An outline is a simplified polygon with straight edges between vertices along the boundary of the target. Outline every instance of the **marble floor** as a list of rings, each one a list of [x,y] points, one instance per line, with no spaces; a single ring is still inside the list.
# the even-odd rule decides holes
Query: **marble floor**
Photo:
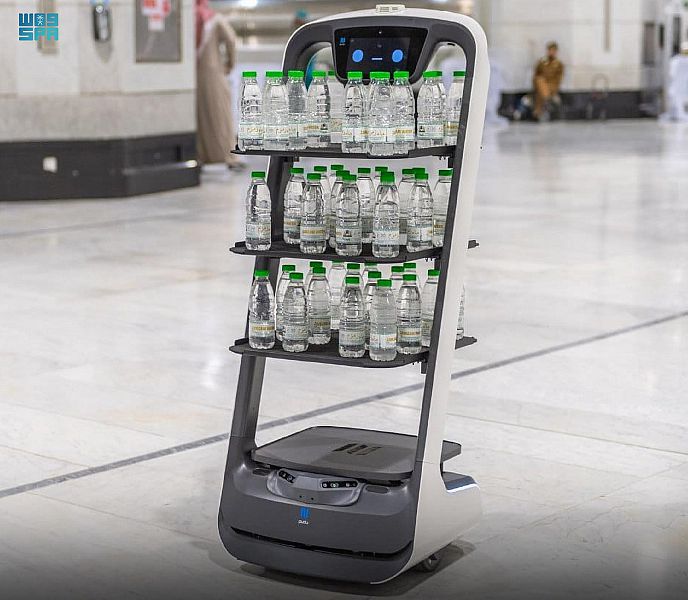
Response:
[[[242,194],[248,175],[208,168],[200,188],[115,200],[0,203],[0,598],[79,599],[167,598],[171,599],[516,598],[686,599],[688,585],[688,129],[647,120],[590,124],[519,125],[486,132],[473,231],[482,245],[469,253],[468,330],[480,342],[455,354],[447,437],[461,442],[465,451],[448,466],[474,476],[482,488],[485,513],[482,522],[450,547],[440,570],[431,576],[412,571],[383,586],[352,586],[273,573],[236,561],[223,550],[216,531],[216,515],[239,362],[225,347],[242,333],[252,260],[227,253],[229,243],[242,237]],[[382,373],[272,361],[268,365],[259,434],[263,441],[315,424],[351,424],[413,432],[418,423],[421,376],[416,366]]]

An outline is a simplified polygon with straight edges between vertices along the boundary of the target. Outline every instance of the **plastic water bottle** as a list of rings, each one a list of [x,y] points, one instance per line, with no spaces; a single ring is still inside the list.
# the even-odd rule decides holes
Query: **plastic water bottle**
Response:
[[[284,350],[291,352],[302,352],[307,350],[309,341],[307,309],[306,295],[303,284],[303,274],[299,272],[291,272],[290,279],[285,295],[283,312],[284,326],[282,345]]]
[[[366,339],[366,347],[367,349],[370,336],[369,317],[371,304],[376,285],[378,281],[382,276],[381,272],[376,270],[371,270],[367,272],[367,281],[362,291],[364,306],[365,325]]]
[[[328,147],[330,139],[329,119],[330,111],[330,97],[325,71],[313,71],[313,77],[307,93],[306,103],[309,121],[307,126],[308,146],[318,148]]]
[[[339,322],[340,304],[346,271],[343,260],[333,260],[329,275],[329,281],[331,297],[331,327],[334,331],[339,329]]]
[[[335,144],[342,144],[342,123],[344,107],[344,86],[338,81],[334,70],[328,71],[327,82],[330,95],[330,143]]]
[[[446,98],[445,145],[455,145],[457,142],[462,101],[465,79],[465,71],[453,71],[453,80]]]
[[[457,327],[457,332],[456,339],[460,339],[464,337],[465,332],[465,328],[466,320],[465,322],[466,300],[466,293],[465,284],[462,284],[461,296],[460,297],[459,315]]]
[[[239,103],[238,146],[240,150],[262,149],[263,145],[264,130],[262,104],[262,93],[257,80],[257,73],[253,71],[243,71]]]
[[[402,177],[399,183],[398,188],[399,199],[400,245],[406,246],[407,242],[408,212],[410,193],[415,183],[415,168],[402,168]]]
[[[396,140],[396,120],[394,115],[395,107],[392,95],[392,89],[389,83],[389,72],[373,72],[370,77],[378,81],[372,92],[370,103],[369,126],[368,131],[369,153],[374,156],[388,156],[393,154]]]
[[[403,273],[411,273],[416,275],[416,285],[420,291],[419,279],[417,275],[416,263],[412,262],[404,262],[403,265]],[[402,280],[403,282],[403,275]]]
[[[310,344],[319,345],[327,344],[331,338],[331,295],[330,290],[326,276],[326,269],[320,265],[313,268],[313,274],[307,289],[307,309],[309,336],[308,340]]]
[[[246,248],[250,250],[264,251],[270,249],[271,243],[271,200],[270,193],[265,181],[265,171],[252,171],[251,176],[251,181],[245,198]]]
[[[345,287],[342,295],[340,307],[339,342],[339,353],[342,357],[359,358],[365,354],[365,333],[364,310],[359,276],[347,276],[345,280]]]
[[[418,94],[417,109],[418,113],[417,126],[417,148],[424,148],[444,145],[444,121],[445,117],[444,104],[444,95],[441,83],[441,71],[424,71],[424,80]]]
[[[344,93],[344,111],[342,123],[342,152],[349,153],[367,153],[367,138],[365,124],[367,116],[367,104],[361,71],[352,71],[348,74],[348,81]]]
[[[364,277],[367,277],[370,273],[374,271],[378,271],[378,263],[366,261],[364,264],[364,268],[363,273]]]
[[[390,258],[399,255],[399,202],[398,193],[394,181],[394,172],[384,172],[381,176],[381,183],[377,190],[373,225],[374,239],[372,248],[374,256]]]
[[[296,268],[295,264],[284,264],[281,268],[281,274],[278,280],[275,294],[276,304],[276,338],[281,341],[283,337],[284,322],[283,321],[283,308],[284,298],[289,282],[290,273],[295,272]]]
[[[332,188],[329,177],[327,167],[323,165],[318,165],[313,167],[313,171],[319,173],[321,176],[320,182],[323,189],[323,195],[325,210],[326,228],[326,236],[329,240],[329,221],[332,210],[331,203],[332,205]]]
[[[433,193],[433,246],[438,247],[443,246],[450,191],[452,179],[453,169],[441,169],[439,172],[439,178],[435,186]]]
[[[339,256],[356,256],[362,253],[362,230],[360,201],[356,175],[345,173],[342,177],[342,187],[337,201],[336,218],[336,251]]]
[[[431,336],[434,318],[437,289],[438,286],[439,270],[432,269],[428,271],[428,276],[422,291],[421,302],[421,344],[425,347],[429,347],[431,342]]]
[[[367,244],[372,244],[373,240],[373,225],[375,198],[375,187],[372,179],[370,175],[371,169],[368,167],[358,167],[358,186],[361,209],[362,243]]]
[[[392,91],[393,95],[395,110],[396,124],[394,154],[405,154],[415,147],[415,113],[416,111],[414,94],[409,82],[409,71],[396,71],[394,74],[394,82]]]
[[[346,277],[354,276],[359,278],[359,283],[362,284],[361,273],[361,267],[359,263],[347,263],[346,268]]]
[[[254,280],[251,288],[249,302],[249,347],[259,349],[271,349],[275,343],[275,299],[271,283],[268,278],[270,272],[266,270],[255,270],[254,275]]]
[[[337,180],[337,176],[338,172],[345,169],[344,164],[335,163],[337,164],[331,164],[329,169],[328,178],[328,182],[331,190],[332,189]]]
[[[289,111],[289,148],[295,150],[307,148],[307,138],[306,127],[308,119],[306,108],[306,88],[304,82],[304,72],[300,70],[289,70],[286,87]]]
[[[335,167],[334,172],[334,180],[331,186],[330,202],[328,208],[328,234],[329,246],[336,249],[336,212],[343,183],[343,175],[347,172],[342,165],[332,165],[331,168]]]
[[[304,169],[299,167],[292,167],[290,170],[290,178],[285,188],[284,201],[283,228],[283,235],[284,241],[288,244],[298,245],[300,241],[301,210],[303,202],[303,195],[305,187],[304,173]]]
[[[304,283],[304,288],[307,292],[313,274],[316,267],[323,267],[323,261],[309,261],[309,270],[306,275]]]
[[[428,175],[417,171],[415,174],[415,183],[411,191],[409,201],[407,244],[407,249],[412,252],[415,252],[432,248],[433,244],[433,200],[431,191],[428,182]]]
[[[400,289],[403,282],[404,266],[402,265],[393,265],[391,268],[391,276],[392,288],[395,298],[397,298]]]
[[[309,173],[303,196],[303,201],[301,213],[300,246],[301,252],[308,254],[319,254],[325,251],[327,240],[325,207],[322,187],[320,183],[321,177],[319,173]]]
[[[380,184],[380,178],[382,173],[387,171],[390,169],[386,166],[379,165],[374,167],[374,172],[373,181],[376,191]]]
[[[412,273],[404,273],[403,282],[396,301],[397,313],[397,351],[403,354],[416,354],[422,350],[421,341],[421,300],[416,281],[416,275]]]
[[[378,361],[392,361],[397,355],[397,320],[395,300],[391,279],[379,279],[375,288],[370,308],[370,330],[369,353],[371,359]]]
[[[290,123],[289,110],[286,88],[282,81],[283,75],[282,71],[267,71],[266,76],[266,82],[263,92],[264,143],[264,148],[268,150],[286,150],[289,146]]]

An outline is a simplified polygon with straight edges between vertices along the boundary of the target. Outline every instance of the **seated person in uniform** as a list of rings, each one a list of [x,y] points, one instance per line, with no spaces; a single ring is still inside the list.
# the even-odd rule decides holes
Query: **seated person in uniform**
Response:
[[[547,45],[547,55],[539,60],[535,67],[533,78],[533,83],[535,102],[533,113],[535,119],[539,119],[548,103],[561,104],[559,92],[564,70],[562,62],[557,58],[558,50],[558,46],[556,42],[549,42]]]

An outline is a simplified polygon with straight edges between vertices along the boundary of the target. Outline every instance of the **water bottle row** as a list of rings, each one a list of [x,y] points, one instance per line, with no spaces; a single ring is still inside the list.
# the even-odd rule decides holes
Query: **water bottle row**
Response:
[[[268,277],[268,271],[257,270],[250,294],[249,311],[249,345],[254,348],[269,349],[274,347],[276,339],[281,340],[283,350],[302,353],[311,345],[326,345],[337,331],[339,353],[342,357],[357,358],[363,357],[367,348],[371,360],[392,361],[398,353],[417,354],[430,345],[439,271],[430,268],[421,291],[413,263],[392,267],[392,277],[385,279],[375,264],[366,264],[367,283],[362,287],[359,263],[349,263],[345,270],[343,261],[334,261],[327,278],[326,269],[320,261],[312,261],[305,283],[303,274],[292,264],[283,264],[275,295]],[[462,337],[465,296],[462,294],[459,326],[456,337]]]
[[[364,85],[362,71],[352,71],[347,74],[347,83],[344,88],[332,71],[314,71],[310,85],[306,89],[303,70],[289,70],[285,81],[282,71],[268,71],[262,91],[255,71],[243,71],[239,107],[240,117],[238,143],[240,150],[302,150],[308,148],[325,148],[333,144],[340,145],[343,153],[368,153],[378,156],[404,154],[413,149],[456,144],[466,71],[456,71],[448,93],[444,88],[441,71],[425,71],[417,102],[406,71],[396,71],[390,80],[390,72],[370,72],[370,85]]]
[[[410,253],[443,246],[453,169],[440,169],[433,190],[430,186],[427,171],[422,167],[402,169],[402,176],[397,187],[395,173],[384,166],[376,166],[374,179],[370,167],[358,167],[356,175],[339,164],[331,165],[329,179],[326,166],[317,166],[304,179],[304,168],[291,167],[290,178],[286,186],[283,205],[283,237],[286,244],[299,245],[301,252],[312,254],[324,253],[328,244],[341,256],[357,256],[361,254],[363,244],[372,244],[372,254],[377,257],[395,258],[403,245]],[[271,246],[271,197],[262,171],[254,171],[246,198],[246,247],[251,250],[268,250]]]

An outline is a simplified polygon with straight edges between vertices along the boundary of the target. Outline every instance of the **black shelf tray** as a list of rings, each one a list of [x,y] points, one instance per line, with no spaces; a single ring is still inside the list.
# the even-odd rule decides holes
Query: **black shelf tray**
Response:
[[[433,248],[417,252],[409,252],[401,246],[399,256],[389,258],[373,257],[371,244],[363,244],[363,250],[360,256],[339,256],[334,249],[327,246],[325,252],[318,254],[302,253],[297,245],[288,244],[282,240],[272,240],[270,249],[265,251],[248,250],[242,240],[229,249],[232,253],[243,255],[263,256],[269,258],[291,258],[296,259],[325,260],[330,261],[334,259],[344,260],[346,262],[356,262],[360,263],[369,262],[384,264],[410,262],[422,259],[440,257],[443,248]],[[468,248],[475,248],[480,244],[475,240],[469,240]]]
[[[368,368],[392,368],[427,361],[429,350],[425,349],[419,353],[410,355],[397,353],[395,360],[383,362],[372,360],[367,353],[361,358],[348,358],[340,356],[338,350],[338,339],[334,335],[329,343],[324,345],[312,345],[304,352],[291,352],[283,350],[281,342],[277,341],[272,349],[256,349],[249,347],[248,338],[237,339],[235,344],[228,349],[232,352],[243,355],[243,354],[280,359],[341,365]],[[462,348],[476,343],[477,338],[465,336],[456,341],[455,348]]]
[[[286,468],[334,476],[355,478],[375,482],[400,481],[410,478],[414,467],[417,442],[417,436],[388,432],[345,427],[315,426],[295,433],[252,450],[251,457],[256,462],[279,468]],[[444,440],[441,458],[442,462],[459,455],[461,451],[461,444]]]
[[[302,150],[239,150],[237,147],[232,153],[243,155],[266,156],[280,156],[297,158],[302,157],[338,158],[383,160],[398,159],[409,159],[429,156],[446,157],[453,156],[455,152],[456,146],[437,146],[428,148],[414,149],[405,154],[398,154],[386,156],[377,156],[366,153],[345,153],[341,151],[341,146],[337,145],[333,145],[325,148],[310,148]]]

